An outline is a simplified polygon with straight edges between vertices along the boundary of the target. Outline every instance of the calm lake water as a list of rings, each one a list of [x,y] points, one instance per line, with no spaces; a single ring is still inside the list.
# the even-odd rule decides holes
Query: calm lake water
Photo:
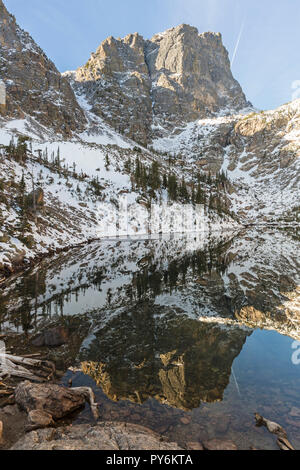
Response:
[[[130,422],[146,426],[181,444],[200,441],[215,437],[234,440],[240,449],[276,449],[276,439],[265,429],[255,427],[254,412],[284,426],[294,447],[300,448],[300,322],[299,237],[296,229],[275,230],[265,228],[237,234],[172,236],[141,240],[105,240],[46,260],[30,272],[12,282],[0,295],[0,325],[2,333],[8,333],[7,345],[13,352],[21,354],[40,350],[54,360],[64,375],[62,382],[66,384],[72,378],[74,386],[89,385],[94,388],[100,407],[101,419]],[[69,343],[54,349],[32,347],[32,338],[41,331],[57,325],[62,326],[68,334]],[[93,421],[88,407],[75,418],[76,423]],[[83,369],[75,374],[67,369],[71,366]]]

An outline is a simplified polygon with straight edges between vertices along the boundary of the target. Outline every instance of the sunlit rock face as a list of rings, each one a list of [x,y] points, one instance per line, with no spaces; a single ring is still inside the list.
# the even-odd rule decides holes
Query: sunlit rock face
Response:
[[[93,112],[105,119],[119,131],[139,142],[146,144],[150,142],[155,135],[160,136],[200,117],[206,117],[221,110],[225,112],[237,111],[249,105],[238,82],[232,76],[228,54],[222,43],[221,34],[209,33],[199,34],[197,29],[188,25],[181,25],[154,36],[151,40],[146,40],[137,33],[129,35],[122,39],[110,37],[102,43],[86,64],[75,72],[67,73],[77,91],[85,96]]]
[[[237,81],[233,78],[227,51],[223,45],[221,34],[217,33],[207,33],[199,34],[196,28],[184,24],[163,33],[155,35],[146,45],[146,61],[148,65],[153,86],[153,97],[154,117],[158,120],[164,117],[170,130],[175,126],[180,128],[183,122],[190,122],[202,117],[206,117],[215,112],[243,109],[248,104],[241,88]]]
[[[117,401],[126,399],[140,404],[152,397],[161,402],[180,409],[189,410],[200,407],[201,402],[222,401],[224,392],[228,385],[233,361],[239,354],[251,330],[234,327],[225,328],[216,324],[204,324],[189,318],[177,309],[159,308],[150,303],[140,303],[133,309],[125,309],[104,326],[94,333],[94,337],[87,348],[83,348],[79,358],[83,361],[83,371],[92,377],[110,399]]]
[[[2,1],[0,0],[0,77],[6,86],[6,107],[1,110],[5,117],[22,119],[27,115],[34,117],[43,125],[53,128],[56,132],[68,135],[73,131],[83,129],[86,121],[84,113],[78,104],[70,85],[67,80],[63,78],[55,66],[29,35],[18,26],[14,17],[8,13]]]

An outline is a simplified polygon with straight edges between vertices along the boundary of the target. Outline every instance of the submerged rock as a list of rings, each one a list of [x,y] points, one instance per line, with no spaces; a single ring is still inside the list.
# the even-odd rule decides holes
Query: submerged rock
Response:
[[[203,451],[204,450],[203,445],[199,442],[188,442],[187,445],[188,450],[201,451]]]
[[[236,451],[238,450],[236,445],[232,441],[228,440],[210,439],[212,440],[205,441],[203,444],[204,449],[210,451]]]

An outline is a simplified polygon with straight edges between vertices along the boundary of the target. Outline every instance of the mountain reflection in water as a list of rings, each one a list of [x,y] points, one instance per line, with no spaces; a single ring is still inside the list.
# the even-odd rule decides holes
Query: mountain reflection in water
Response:
[[[299,245],[297,230],[260,232],[253,230],[238,235],[224,234],[209,238],[191,235],[143,240],[107,240],[74,250],[45,261],[30,272],[10,283],[0,296],[0,323],[2,331],[19,332],[18,341],[11,344],[21,354],[37,333],[54,325],[60,325],[67,329],[69,340],[67,345],[49,352],[50,357],[60,362],[62,369],[72,365],[81,365],[86,376],[90,376],[110,401],[117,403],[129,402],[136,406],[147,406],[154,399],[159,405],[196,414],[206,410],[205,404],[216,407],[219,402],[233,417],[236,412],[239,418],[245,413],[250,423],[254,412],[261,406],[266,407],[270,418],[279,420],[298,439],[297,427],[300,423],[288,417],[289,409],[299,406],[300,366],[296,367],[291,361],[293,340],[300,340]],[[157,428],[148,420],[145,411],[145,424]],[[238,409],[237,398],[243,402],[243,409]],[[237,378],[232,374],[233,366],[237,369]],[[249,432],[242,424],[239,432]],[[228,431],[235,432],[233,423]],[[213,438],[215,431],[207,431]],[[198,417],[194,426],[200,426]]]

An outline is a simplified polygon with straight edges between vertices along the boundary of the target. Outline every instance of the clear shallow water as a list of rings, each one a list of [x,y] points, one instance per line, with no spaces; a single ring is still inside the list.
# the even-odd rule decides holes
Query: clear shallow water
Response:
[[[300,448],[300,366],[292,362],[294,342],[300,338],[298,239],[296,232],[252,231],[234,236],[230,234],[209,239],[194,236],[140,241],[106,241],[73,251],[48,261],[16,281],[4,291],[0,300],[2,331],[19,331],[17,339],[12,334],[9,344],[17,352],[27,351],[33,334],[50,325],[63,325],[69,332],[69,344],[46,352],[66,371],[69,365],[82,366],[84,373],[66,372],[63,382],[73,379],[73,386],[88,384],[94,388],[101,407],[101,419],[132,422],[149,427],[183,444],[216,437],[233,439],[241,449],[250,447],[276,449],[276,439],[264,429],[255,427],[254,413],[258,412],[267,418],[279,422],[287,431],[295,448]],[[88,408],[77,417],[77,422],[91,421]]]

